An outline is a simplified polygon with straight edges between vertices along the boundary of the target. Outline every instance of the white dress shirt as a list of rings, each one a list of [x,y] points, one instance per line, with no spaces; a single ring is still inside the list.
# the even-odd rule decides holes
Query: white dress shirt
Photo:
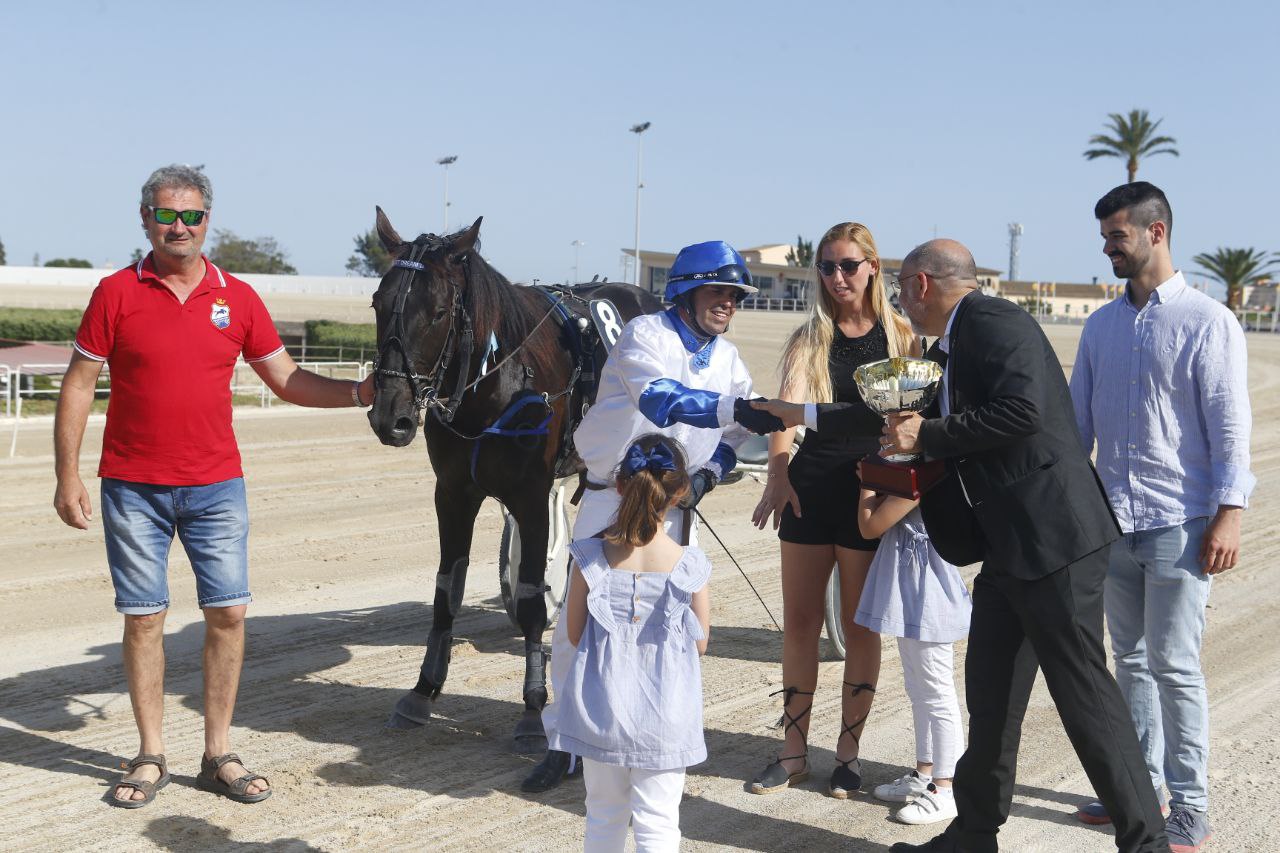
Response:
[[[1257,480],[1250,471],[1251,412],[1247,389],[1247,352],[1244,334],[1235,316],[1223,304],[1187,286],[1180,271],[1153,291],[1146,305],[1138,310],[1125,293],[1092,314],[1084,326],[1070,383],[1077,422],[1086,453],[1098,444],[1097,469],[1124,532],[1158,529],[1214,514],[1221,505],[1245,507]]]

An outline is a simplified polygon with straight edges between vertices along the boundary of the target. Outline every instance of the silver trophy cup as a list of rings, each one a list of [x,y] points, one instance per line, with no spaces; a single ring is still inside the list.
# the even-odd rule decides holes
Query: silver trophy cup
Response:
[[[866,364],[854,370],[854,380],[865,403],[874,411],[882,415],[905,412],[921,412],[934,400],[940,387],[943,374],[942,366],[928,359],[900,356]],[[885,457],[888,461],[909,463],[920,459],[922,455],[898,453]]]

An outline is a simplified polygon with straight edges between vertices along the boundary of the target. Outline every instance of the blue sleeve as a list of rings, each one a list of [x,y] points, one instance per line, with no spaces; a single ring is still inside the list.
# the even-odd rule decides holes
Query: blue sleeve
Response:
[[[718,468],[717,479],[722,479],[737,466],[737,458],[734,449],[728,444],[722,441],[718,445],[712,454],[709,467]]]
[[[638,408],[643,415],[660,428],[666,428],[677,422],[700,428],[716,428],[720,426],[717,411],[721,395],[714,392],[691,389],[672,379],[660,378],[649,383],[639,397]]]

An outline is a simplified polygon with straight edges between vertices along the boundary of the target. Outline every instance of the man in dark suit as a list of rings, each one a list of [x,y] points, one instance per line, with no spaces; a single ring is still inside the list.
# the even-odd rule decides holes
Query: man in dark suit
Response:
[[[923,498],[922,510],[934,547],[951,562],[984,562],[974,585],[972,624],[965,667],[970,728],[968,748],[956,769],[955,788],[958,816],[943,834],[922,845],[894,844],[893,851],[997,851],[996,834],[1009,815],[1022,722],[1039,664],[1066,731],[1092,785],[1114,818],[1117,848],[1128,853],[1168,850],[1163,821],[1124,700],[1105,664],[1102,595],[1110,545],[1121,533],[1089,460],[1082,451],[1067,383],[1049,342],[1031,316],[1008,300],[984,296],[979,290],[973,256],[958,241],[934,240],[915,248],[904,261],[898,282],[900,304],[918,334],[940,337],[928,355],[945,365],[939,400],[926,413],[888,417],[882,442],[886,453],[922,453],[946,461],[950,476]],[[843,430],[846,409],[837,403],[809,407],[806,420],[820,432]],[[800,422],[799,406],[786,411],[771,402],[767,407],[789,424]]]

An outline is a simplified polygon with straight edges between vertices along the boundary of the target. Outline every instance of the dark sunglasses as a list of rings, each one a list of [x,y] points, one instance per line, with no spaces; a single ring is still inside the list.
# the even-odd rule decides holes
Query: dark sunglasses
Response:
[[[169,225],[180,219],[185,226],[192,227],[200,225],[207,213],[205,210],[187,210],[179,211],[172,209],[151,206],[151,210],[155,221],[160,224]]]
[[[735,264],[730,264],[709,272],[691,273],[668,277],[667,282],[691,281],[712,282],[739,283],[751,285],[752,281],[750,273],[745,267]]]
[[[868,258],[858,259],[845,258],[838,262],[826,260],[821,260],[816,262],[815,266],[824,276],[832,276],[838,267],[846,276],[851,276],[855,274],[861,264],[868,262]]]

